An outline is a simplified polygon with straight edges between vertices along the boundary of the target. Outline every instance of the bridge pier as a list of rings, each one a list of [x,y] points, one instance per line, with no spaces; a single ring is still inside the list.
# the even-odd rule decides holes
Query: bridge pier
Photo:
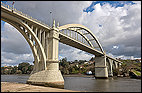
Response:
[[[55,64],[55,61],[53,62],[50,61],[49,63],[47,60],[48,65],[47,63],[48,66],[46,67],[49,69],[45,70],[44,70],[31,74],[27,82],[27,83],[37,85],[41,85],[53,87],[64,88],[64,80],[61,73],[59,69],[59,64],[57,60]]]
[[[53,27],[48,33],[46,37],[47,37],[45,41],[46,41],[47,46],[46,47],[46,60],[47,58],[46,63],[46,69],[40,71],[36,71],[36,72],[31,74],[27,82],[28,83],[38,85],[50,86],[51,87],[64,88],[64,80],[62,75],[59,69],[58,53],[59,39],[59,33],[57,28],[55,28],[55,23],[54,21]],[[35,68],[35,70],[37,69],[39,68]]]
[[[108,78],[108,72],[106,64],[106,56],[99,56],[101,57],[97,56],[95,58],[95,78]]]
[[[110,64],[108,68],[108,76],[111,77],[113,76],[113,66],[112,68],[113,64],[113,60],[109,59],[108,60],[109,64]]]

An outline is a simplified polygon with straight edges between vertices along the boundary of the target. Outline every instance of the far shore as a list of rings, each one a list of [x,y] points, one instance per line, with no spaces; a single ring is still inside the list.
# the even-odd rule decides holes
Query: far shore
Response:
[[[88,77],[95,78],[95,76],[91,74],[92,75],[80,74],[66,74],[62,76],[65,77]],[[110,78],[130,78],[134,79],[132,78],[137,79],[141,79],[141,77],[139,78],[132,77],[128,76],[124,77],[125,76],[115,76],[111,77],[107,77]],[[30,74],[1,74],[4,75],[29,75],[30,77]]]
[[[94,77],[94,75],[90,75],[80,74],[66,74],[62,76],[69,77]],[[0,74],[3,75],[31,75],[29,74]]]
[[[69,75],[64,75],[62,76],[69,77],[94,77],[94,75],[90,75],[80,74],[67,74]]]

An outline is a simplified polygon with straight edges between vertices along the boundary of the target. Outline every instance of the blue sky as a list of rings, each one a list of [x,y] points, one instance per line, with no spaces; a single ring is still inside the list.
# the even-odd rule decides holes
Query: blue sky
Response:
[[[122,7],[126,4],[133,4],[131,5],[136,4],[131,1],[95,1],[93,2],[92,3],[88,8],[83,10],[85,12],[91,12],[96,9],[92,8],[97,4],[100,4],[102,6],[107,3],[108,4],[109,4],[113,7],[117,8],[118,7]]]
[[[51,9],[54,14],[53,13],[53,18],[57,21],[55,22],[60,22],[60,26],[63,25],[71,23],[80,24],[84,25],[92,31],[98,39],[102,45],[107,54],[113,57],[121,57],[130,58],[130,56],[134,56],[136,58],[140,58],[141,56],[141,52],[140,54],[141,48],[141,35],[141,2],[123,1],[79,1],[74,1],[76,2],[70,1],[71,2],[65,1],[59,2],[55,1],[53,2],[43,1],[39,2],[33,1],[26,2],[28,1],[16,1],[15,4],[15,8],[33,17],[50,25],[50,13]],[[33,59],[31,50],[28,45],[24,38],[21,36],[17,30],[8,24],[2,21],[1,22],[1,44],[2,44],[1,48],[2,66],[7,65],[15,65],[22,61],[29,61],[32,63]],[[59,58],[67,57],[67,59],[72,61],[77,60],[89,60],[92,56],[92,55],[72,47],[70,47],[60,43],[59,48]],[[8,0],[7,4],[11,4],[13,2]]]

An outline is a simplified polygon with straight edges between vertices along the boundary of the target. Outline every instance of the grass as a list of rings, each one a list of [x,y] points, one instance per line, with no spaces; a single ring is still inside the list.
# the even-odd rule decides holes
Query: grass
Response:
[[[134,70],[133,71],[136,75],[141,76],[141,72]]]

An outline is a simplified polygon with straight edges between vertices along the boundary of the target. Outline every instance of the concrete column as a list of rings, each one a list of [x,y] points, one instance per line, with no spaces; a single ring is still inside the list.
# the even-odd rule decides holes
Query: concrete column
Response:
[[[101,56],[99,57],[95,57],[95,78],[108,78],[108,72],[106,64],[106,56]]]
[[[39,70],[39,65],[38,64],[40,59],[39,58],[38,52],[39,50],[38,51],[38,46],[36,42],[35,41],[35,46],[37,55],[38,57],[37,56],[38,59],[36,60],[35,61],[36,72],[40,71]],[[38,35],[38,28],[36,26],[34,31],[36,35],[37,37]]]
[[[82,44],[83,42],[83,36],[82,38]]]
[[[42,34],[42,45],[44,49],[45,52],[45,31],[43,31]]]
[[[40,29],[39,28],[37,32],[39,41],[41,42],[41,31],[43,30]],[[39,58],[41,61],[41,57],[40,50],[41,49],[37,48],[38,52],[37,50],[39,57]]]
[[[48,60],[48,38],[49,32],[46,32],[45,35],[45,51],[46,57]]]
[[[34,33],[33,25],[31,25],[31,28]],[[33,38],[31,36],[31,40],[33,43]]]
[[[108,76],[111,77],[113,76],[113,69],[112,68],[113,64],[113,60],[109,59],[108,60],[110,64],[110,68],[109,66],[110,70],[108,73]]]
[[[69,31],[70,35],[71,38],[71,31]]]
[[[75,40],[76,38],[76,31],[75,33]]]
[[[116,61],[114,61],[115,67],[117,70],[118,66],[118,65]]]
[[[42,70],[31,75],[28,81],[27,82],[31,84],[43,85],[48,86],[62,88],[64,88],[64,80],[62,75],[59,69],[58,53],[59,39],[59,31],[55,26],[55,24],[52,29],[49,32],[46,37],[46,45],[48,46],[45,46],[46,48],[47,57],[46,60],[47,58],[46,65],[47,69],[46,70]],[[40,65],[41,62],[40,61],[38,65]],[[53,23],[55,23],[54,21]]]
[[[121,63],[119,62],[118,64],[118,68],[120,68],[121,67]]]
[[[78,40],[78,32],[77,34],[77,42]]]

